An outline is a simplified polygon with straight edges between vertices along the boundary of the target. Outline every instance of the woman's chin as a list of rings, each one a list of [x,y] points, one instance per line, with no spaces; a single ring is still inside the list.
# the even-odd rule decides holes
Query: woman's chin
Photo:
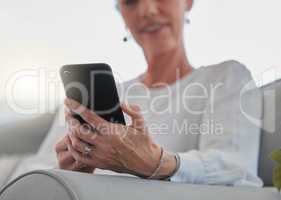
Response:
[[[144,48],[145,50],[146,48],[151,54],[156,55],[160,55],[166,53],[164,52],[168,52],[176,48],[176,45],[174,43],[170,42],[163,42],[161,43],[153,43],[153,44],[151,43]]]

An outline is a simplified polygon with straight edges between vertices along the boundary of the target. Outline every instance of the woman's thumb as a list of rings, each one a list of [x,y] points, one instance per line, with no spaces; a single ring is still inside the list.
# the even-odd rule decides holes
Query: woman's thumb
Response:
[[[141,110],[139,106],[134,104],[128,104],[122,103],[121,106],[122,110],[131,117],[132,121],[132,126],[137,129],[143,129],[144,127],[144,119],[141,113]]]

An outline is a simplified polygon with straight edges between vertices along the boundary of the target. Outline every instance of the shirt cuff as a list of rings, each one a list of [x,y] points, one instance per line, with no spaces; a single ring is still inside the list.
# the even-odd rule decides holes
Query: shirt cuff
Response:
[[[203,164],[197,152],[193,150],[186,153],[179,153],[180,161],[180,166],[178,170],[170,179],[171,182],[180,182],[196,184],[202,184],[204,181],[204,177],[205,173]]]

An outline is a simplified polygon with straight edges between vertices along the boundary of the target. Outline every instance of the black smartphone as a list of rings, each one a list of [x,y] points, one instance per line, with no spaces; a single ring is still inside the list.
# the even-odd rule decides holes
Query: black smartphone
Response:
[[[93,111],[98,115],[104,119],[110,122],[115,123],[120,123],[125,125],[125,121],[123,113],[121,108],[118,94],[114,78],[111,67],[107,64],[101,63],[97,63],[95,64],[83,64],[67,65],[63,66],[60,70],[60,75],[63,82],[64,87],[67,97],[75,100]],[[75,114],[74,117],[79,120],[82,124],[86,123],[79,115]]]

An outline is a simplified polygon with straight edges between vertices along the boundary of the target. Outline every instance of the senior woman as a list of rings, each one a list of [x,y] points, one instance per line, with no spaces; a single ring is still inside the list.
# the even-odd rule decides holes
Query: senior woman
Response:
[[[106,121],[101,118],[95,113],[83,107],[71,99],[66,99],[66,119],[71,125],[69,131],[63,139],[57,143],[56,148],[58,162],[61,169],[93,173],[97,169],[109,170],[120,173],[125,173],[148,179],[168,180],[174,182],[201,184],[215,184],[237,186],[245,185],[250,186],[262,186],[262,182],[257,175],[257,168],[260,136],[259,121],[261,114],[261,94],[257,89],[249,95],[246,105],[247,109],[251,111],[251,115],[243,110],[240,99],[246,85],[253,80],[250,73],[243,64],[233,60],[207,66],[203,66],[196,69],[189,63],[184,44],[183,29],[186,21],[186,14],[192,10],[193,0],[118,0],[118,7],[128,29],[143,51],[147,62],[147,70],[136,78],[122,84],[119,91],[126,102],[120,106],[131,119],[131,123],[127,126]],[[72,117],[72,113],[78,113],[87,121],[91,128],[81,124]]]

